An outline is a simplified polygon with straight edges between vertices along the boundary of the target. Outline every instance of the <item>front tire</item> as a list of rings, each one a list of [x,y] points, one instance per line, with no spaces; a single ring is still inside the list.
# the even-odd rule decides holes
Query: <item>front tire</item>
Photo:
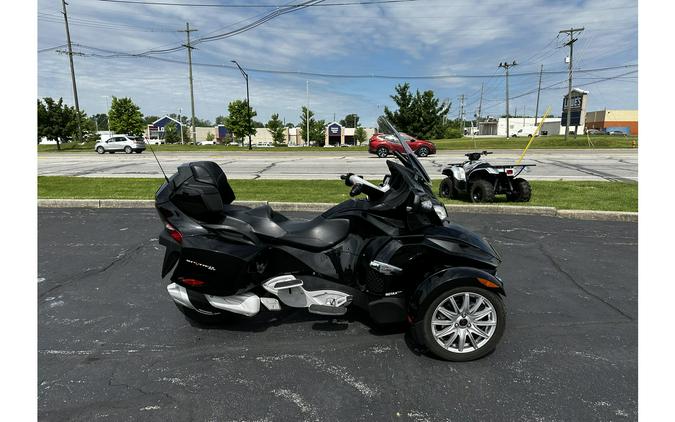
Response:
[[[493,185],[489,181],[482,179],[474,181],[471,185],[470,192],[470,196],[471,202],[476,203],[489,203],[494,201],[495,194]]]
[[[101,146],[99,146],[98,148],[97,146],[96,152],[99,154],[103,154],[105,153],[105,149]]]
[[[454,187],[453,178],[447,177],[442,180],[439,186],[439,196],[444,198],[448,198],[450,199],[454,198]]]
[[[388,154],[389,153],[387,148],[385,147],[379,147],[376,152],[377,156],[380,158],[386,158]]]
[[[126,146],[124,149],[124,152],[127,154],[131,154],[133,151],[131,147],[130,146]]]
[[[418,149],[417,154],[420,157],[426,157],[428,156],[430,151],[429,150],[427,147],[422,147]]]
[[[505,328],[505,308],[502,298],[497,294],[487,289],[471,286],[460,286],[453,288],[439,291],[424,312],[422,332],[422,340],[430,352],[442,359],[452,361],[469,361],[478,359],[492,352],[502,336]]]

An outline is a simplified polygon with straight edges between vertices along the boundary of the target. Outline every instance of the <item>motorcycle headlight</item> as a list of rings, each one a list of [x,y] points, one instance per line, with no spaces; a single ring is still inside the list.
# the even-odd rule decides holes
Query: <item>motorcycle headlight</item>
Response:
[[[433,206],[433,209],[441,221],[447,218],[447,212],[444,206],[439,204]]]

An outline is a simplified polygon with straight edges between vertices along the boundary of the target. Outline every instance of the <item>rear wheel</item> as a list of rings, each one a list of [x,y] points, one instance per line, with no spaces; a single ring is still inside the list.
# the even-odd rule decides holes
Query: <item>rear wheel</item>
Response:
[[[98,148],[97,146],[96,152],[99,154],[103,154],[105,153],[105,149],[101,146],[99,146]]]
[[[381,158],[386,158],[388,154],[388,149],[385,147],[379,147],[376,152],[377,156]]]
[[[131,147],[130,146],[126,146],[124,149],[124,152],[127,154],[131,154],[133,151]]]
[[[422,335],[425,345],[433,354],[442,359],[453,361],[468,361],[480,358],[493,351],[503,334],[505,327],[505,308],[502,298],[497,294],[489,290],[472,286],[459,286],[454,288],[439,291],[424,312]]]
[[[420,157],[425,157],[429,155],[429,148],[422,146],[424,147],[420,147],[417,151],[417,155]]]
[[[445,198],[452,198],[455,196],[454,193],[454,186],[453,179],[450,177],[446,177],[446,178],[442,180],[439,186],[439,196]]]
[[[472,182],[470,189],[470,196],[471,202],[478,203],[486,203],[493,202],[495,195],[493,186],[488,180],[480,179]]]
[[[518,202],[529,202],[531,198],[531,187],[528,181],[522,178],[514,179],[512,183],[514,191],[511,195],[507,195],[507,199],[511,201]]]

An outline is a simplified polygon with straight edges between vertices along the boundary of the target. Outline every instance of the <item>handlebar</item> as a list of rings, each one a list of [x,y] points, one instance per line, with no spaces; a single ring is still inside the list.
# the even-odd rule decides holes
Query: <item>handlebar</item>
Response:
[[[348,174],[340,176],[340,179],[345,181],[345,186],[354,186],[350,192],[350,196],[356,196],[363,192],[370,197],[378,197],[384,194],[389,190],[388,185],[382,188],[375,185],[366,180],[360,176],[356,175],[352,173],[348,173]]]

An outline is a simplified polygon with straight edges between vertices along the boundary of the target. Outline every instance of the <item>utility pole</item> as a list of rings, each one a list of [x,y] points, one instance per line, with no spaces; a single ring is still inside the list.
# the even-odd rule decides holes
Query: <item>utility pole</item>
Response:
[[[482,106],[483,92],[484,84],[482,81],[481,85],[480,98],[479,103],[477,116],[477,120],[479,121],[481,117]]]
[[[252,115],[250,103],[249,90],[249,79],[248,75],[234,59],[230,61],[237,66],[244,77],[246,82],[247,104],[247,112],[249,124],[249,128],[250,130],[253,127],[252,122]],[[253,149],[252,148],[251,134],[249,130],[248,136],[249,144],[249,150]]]
[[[310,125],[309,118],[309,83],[307,79],[306,84],[306,95],[307,99],[306,104],[307,104],[306,109],[306,137],[305,135],[306,146],[310,146],[309,129]]]
[[[565,137],[565,141],[569,140],[568,139],[568,135],[571,118],[571,98],[572,84],[573,62],[573,46],[577,39],[573,37],[575,32],[580,32],[584,30],[584,27],[579,28],[571,28],[568,30],[563,30],[559,31],[559,34],[563,33],[569,35],[569,41],[564,45],[569,45],[570,49],[569,63],[568,72],[568,86],[567,105],[566,120]]]
[[[73,90],[74,101],[76,110],[77,127],[78,133],[78,138],[81,143],[82,137],[81,122],[78,96],[76,82],[74,67],[72,46],[69,28],[66,5],[67,5],[66,1],[62,0],[63,11],[66,33],[68,49],[68,53],[70,66],[71,75]]]
[[[539,80],[538,84],[537,97],[536,103],[535,118],[534,126],[536,127],[537,126],[538,118],[538,113],[540,97],[541,84],[543,69],[543,63],[540,68]]]
[[[189,80],[191,103],[192,119],[191,123],[192,137],[192,141],[196,142],[195,115],[194,97],[193,86],[192,61],[192,49],[195,48],[191,46],[190,39],[190,33],[192,32],[199,31],[196,29],[190,29],[189,23],[186,22],[186,30],[180,30],[177,32],[185,32],[187,37],[187,43],[183,45],[187,49],[188,55],[189,76]]]
[[[510,125],[509,116],[509,68],[517,65],[515,60],[511,63],[500,63],[499,66],[500,68],[504,68],[506,72],[505,74],[506,98],[506,116],[507,122],[506,126],[507,132],[507,140],[510,136],[510,132],[509,123]]]
[[[460,97],[460,116],[461,124],[462,136],[464,136],[464,95],[463,93]]]

